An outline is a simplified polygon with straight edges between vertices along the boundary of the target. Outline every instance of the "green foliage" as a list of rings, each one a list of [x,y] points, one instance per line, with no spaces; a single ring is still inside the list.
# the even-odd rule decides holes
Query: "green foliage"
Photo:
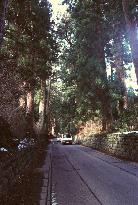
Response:
[[[131,53],[129,47],[128,38],[126,34],[126,25],[121,1],[117,0],[118,1],[79,1],[66,0],[62,2],[68,5],[68,13],[65,17],[64,15],[60,25],[58,25],[59,42],[63,51],[60,56],[60,62],[61,72],[59,72],[59,76],[61,79],[64,92],[62,91],[61,109],[62,115],[60,119],[66,128],[69,123],[75,122],[75,126],[81,122],[85,122],[95,116],[103,118],[103,121],[115,121],[121,119],[124,100],[124,95],[127,99],[127,92],[125,82],[126,74],[126,70],[124,63],[127,65],[132,62]],[[106,72],[107,65],[110,65],[111,69],[111,75],[108,79]],[[72,108],[70,112],[70,107]]]
[[[53,38],[51,21],[50,20],[51,12],[49,3],[45,0],[38,1],[36,0],[31,1],[26,1],[20,2],[15,0],[10,3],[8,11],[7,22],[8,20],[7,29],[7,37],[12,40],[10,44],[12,55],[14,55],[15,61],[16,59],[17,70],[21,75],[24,80],[29,80],[37,76],[41,78],[43,77],[47,79],[50,74],[51,70],[51,64],[55,59],[55,55],[56,43]],[[8,48],[8,52],[9,50],[10,48]]]
[[[134,104],[130,105],[127,109],[123,110],[120,114],[119,120],[118,120],[114,123],[112,127],[112,131],[119,131],[121,132],[126,131],[137,130],[138,128],[138,106],[136,105],[132,105]]]

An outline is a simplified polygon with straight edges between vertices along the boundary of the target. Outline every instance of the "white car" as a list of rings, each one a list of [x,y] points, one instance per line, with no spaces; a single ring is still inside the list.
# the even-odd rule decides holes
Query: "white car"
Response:
[[[58,142],[58,138],[56,137],[54,137],[49,141],[57,143]]]
[[[72,142],[73,140],[71,135],[70,134],[66,134],[62,136],[61,141],[62,144],[72,144]]]

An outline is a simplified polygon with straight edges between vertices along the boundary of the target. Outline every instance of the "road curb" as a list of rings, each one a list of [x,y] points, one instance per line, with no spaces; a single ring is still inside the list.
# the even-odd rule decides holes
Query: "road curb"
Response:
[[[44,160],[44,164],[42,168],[43,172],[43,177],[42,182],[43,180],[42,185],[43,183],[41,190],[40,197],[40,201],[39,205],[51,205],[51,195],[52,179],[52,159],[51,146],[49,146],[48,149],[45,161]]]

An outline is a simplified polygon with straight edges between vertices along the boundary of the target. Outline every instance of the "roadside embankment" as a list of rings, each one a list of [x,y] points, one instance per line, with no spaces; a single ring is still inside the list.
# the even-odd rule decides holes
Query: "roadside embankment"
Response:
[[[37,142],[36,144],[27,147],[17,151],[13,153],[4,153],[0,155],[0,205],[14,205],[18,204],[32,205],[39,204],[40,197],[40,193],[42,184],[43,172],[39,171],[39,167],[41,167],[44,161],[45,157],[47,153],[47,142]]]
[[[138,162],[138,133],[129,133],[125,134],[117,133],[113,133],[111,134],[98,134],[86,136],[80,138],[76,136],[75,138],[75,142],[78,143],[78,142],[82,144],[83,145],[91,147],[98,150],[124,159]]]

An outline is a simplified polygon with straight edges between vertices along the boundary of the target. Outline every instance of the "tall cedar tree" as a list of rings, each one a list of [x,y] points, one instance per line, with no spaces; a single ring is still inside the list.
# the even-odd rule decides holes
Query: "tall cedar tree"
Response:
[[[137,7],[136,7],[138,2],[134,0],[122,0],[123,9],[125,18],[128,31],[130,43],[131,48],[132,52],[133,64],[134,62],[136,76],[137,80],[137,85],[138,83],[138,12]]]

